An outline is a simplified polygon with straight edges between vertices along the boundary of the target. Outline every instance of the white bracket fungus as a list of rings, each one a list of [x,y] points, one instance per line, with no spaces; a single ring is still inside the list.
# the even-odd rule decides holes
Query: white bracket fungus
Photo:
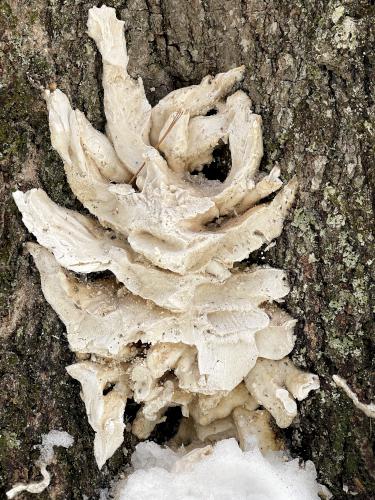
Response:
[[[355,406],[367,416],[371,418],[375,418],[375,404],[373,403],[366,404],[359,401],[358,397],[350,388],[345,380],[341,377],[337,375],[333,375],[333,379],[336,385],[342,389],[343,389],[346,394],[353,402]]]
[[[89,422],[95,433],[94,452],[99,468],[103,466],[107,458],[111,457],[116,450],[123,442],[123,433],[125,426],[123,420],[126,401],[130,394],[129,386],[126,375],[120,366],[114,367],[88,361],[84,361],[72,365],[67,368],[68,373],[74,378],[80,382],[82,387],[82,398],[85,404]]]
[[[131,428],[139,438],[147,438],[170,406],[180,406],[184,417],[175,441],[214,441],[219,437],[236,437],[243,446],[251,433],[258,435],[260,447],[264,450],[276,448],[268,411],[282,428],[289,425],[297,412],[296,403],[319,385],[317,377],[297,370],[286,357],[293,350],[295,320],[277,305],[289,291],[284,271],[264,266],[243,270],[233,265],[280,235],[285,217],[292,204],[297,186],[295,178],[283,187],[276,167],[266,176],[258,171],[263,152],[261,118],[252,112],[250,98],[242,91],[230,92],[243,77],[244,66],[203,80],[200,84],[171,92],[152,109],[147,100],[141,79],[133,80],[127,71],[128,59],[122,21],[116,19],[115,10],[105,6],[89,9],[88,31],[102,55],[106,135],[95,130],[81,112],[72,108],[66,95],[59,90],[46,92],[52,144],[61,156],[69,183],[76,196],[96,219],[55,205],[41,189],[13,193],[26,225],[40,244],[28,244],[40,273],[44,295],[66,325],[69,343],[80,361],[67,368],[70,375],[81,383],[83,400],[95,435],[95,457],[100,468],[123,442],[123,414],[129,397],[142,405]],[[208,180],[201,171],[218,145],[228,143],[233,161],[225,181]],[[79,274],[110,270],[113,276],[84,282]],[[263,200],[278,190],[272,201]]]
[[[306,398],[311,390],[315,390],[319,388],[319,380],[317,376],[300,370],[293,365],[291,361],[287,358],[277,361],[261,358],[259,358],[255,366],[249,373],[245,379],[245,383],[250,393],[258,403],[268,410],[275,419],[278,426],[284,428],[289,426],[297,414],[297,406],[294,399],[301,400]]]

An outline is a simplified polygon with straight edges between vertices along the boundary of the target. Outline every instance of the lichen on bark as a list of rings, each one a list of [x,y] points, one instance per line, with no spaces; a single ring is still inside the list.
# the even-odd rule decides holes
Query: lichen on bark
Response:
[[[322,390],[302,405],[302,415],[288,434],[292,451],[315,462],[322,482],[328,485],[337,499],[351,497],[346,491],[357,493],[360,499],[375,495],[375,465],[371,447],[371,424],[331,382],[332,373],[343,375],[363,403],[373,400],[372,320],[374,269],[373,264],[374,170],[371,166],[373,155],[373,112],[374,85],[371,81],[374,7],[368,0],[279,2],[275,0],[219,1],[132,0],[107,2],[124,19],[131,62],[130,73],[143,76],[146,91],[153,104],[173,89],[198,82],[204,77],[244,63],[248,69],[243,88],[251,96],[255,111],[263,116],[266,154],[261,167],[266,171],[278,164],[286,180],[296,173],[301,187],[297,205],[276,247],[259,253],[252,260],[288,269],[292,290],[286,306],[293,317],[301,317],[294,361],[320,375]],[[1,487],[7,490],[14,482],[36,479],[38,471],[32,466],[40,436],[55,427],[81,437],[73,449],[57,451],[57,464],[51,467],[53,477],[50,489],[40,498],[94,498],[126,461],[119,451],[100,475],[96,470],[91,449],[92,434],[85,420],[77,385],[69,380],[63,368],[72,361],[60,322],[42,297],[36,268],[21,247],[27,236],[10,196],[11,190],[43,187],[55,202],[81,210],[65,183],[62,164],[50,148],[47,116],[40,89],[55,81],[99,129],[103,129],[100,65],[93,44],[84,33],[88,9],[99,2],[46,0],[10,2],[0,1],[2,76],[0,122],[2,193],[0,211],[3,224],[0,271],[2,319],[1,394]]]

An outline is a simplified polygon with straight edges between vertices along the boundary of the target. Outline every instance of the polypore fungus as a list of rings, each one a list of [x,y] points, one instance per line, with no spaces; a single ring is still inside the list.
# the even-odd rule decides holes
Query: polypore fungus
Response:
[[[127,398],[130,396],[129,384],[127,383],[126,375],[119,365],[113,367],[87,361],[71,365],[66,369],[70,375],[81,383],[82,389],[81,396],[85,404],[89,422],[95,432],[94,449],[95,458],[100,469],[109,457],[111,457],[116,450],[123,442],[123,434],[124,428],[123,417]]]
[[[255,366],[249,373],[245,379],[245,383],[250,393],[258,403],[268,410],[275,419],[278,426],[284,428],[290,425],[297,413],[297,406],[294,399],[301,400],[305,399],[311,390],[315,390],[319,388],[319,380],[317,376],[309,373],[304,372],[295,367],[289,359],[285,358],[278,361],[274,361],[267,359],[259,358]]]
[[[152,109],[147,100],[141,79],[133,80],[127,71],[128,60],[122,22],[116,18],[114,9],[103,6],[89,11],[88,33],[95,41],[103,59],[104,108],[107,121],[106,135],[95,130],[80,111],[72,109],[67,96],[59,90],[46,91],[52,144],[61,156],[71,189],[92,216],[84,215],[58,206],[40,188],[13,194],[26,226],[41,244],[28,244],[40,274],[44,295],[66,325],[70,348],[77,354],[78,362],[67,368],[70,375],[81,383],[83,400],[95,435],[95,457],[100,468],[122,443],[124,426],[123,415],[127,400],[132,397],[141,406],[131,427],[139,438],[147,438],[170,406],[181,406],[183,419],[175,441],[194,443],[235,436],[244,447],[251,433],[258,435],[261,449],[277,449],[267,410],[282,428],[290,424],[297,411],[295,401],[318,387],[317,377],[300,372],[285,357],[293,350],[295,320],[277,305],[289,291],[284,271],[265,266],[255,266],[245,269],[233,265],[279,236],[297,187],[295,178],[283,187],[276,167],[267,175],[258,172],[263,150],[261,118],[252,112],[250,98],[242,91],[230,92],[243,77],[244,66],[203,80],[200,84],[171,92]],[[232,159],[231,168],[224,182],[206,179],[201,170],[211,160],[215,147],[228,143]],[[83,280],[81,275],[101,271],[112,272],[104,278]],[[263,199],[278,191],[270,202]]]
[[[358,397],[350,388],[345,380],[341,377],[337,375],[333,375],[333,380],[337,386],[343,389],[346,394],[353,402],[356,407],[363,412],[366,416],[371,418],[375,418],[375,404],[373,403],[366,404],[359,401]]]

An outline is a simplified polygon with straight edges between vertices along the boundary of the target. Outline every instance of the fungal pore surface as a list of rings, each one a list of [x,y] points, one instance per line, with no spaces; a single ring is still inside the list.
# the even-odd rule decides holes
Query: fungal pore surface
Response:
[[[173,91],[152,108],[147,101],[141,79],[135,80],[127,73],[128,58],[121,20],[117,19],[113,8],[90,8],[87,33],[96,43],[103,60],[104,108],[107,122],[106,134],[96,131],[81,112],[73,109],[62,90],[46,91],[52,145],[61,156],[71,190],[91,215],[84,215],[57,205],[40,188],[13,194],[26,226],[39,242],[27,244],[40,273],[44,296],[65,324],[70,347],[77,355],[77,362],[66,369],[80,383],[89,421],[95,433],[94,450],[99,468],[123,444],[124,414],[128,398],[141,405],[131,429],[140,440],[148,438],[158,423],[164,422],[167,408],[180,406],[183,418],[171,445],[197,447],[235,437],[244,449],[250,436],[256,434],[261,451],[278,449],[272,428],[273,420],[280,427],[288,427],[297,413],[297,402],[319,387],[318,376],[301,371],[286,357],[293,349],[295,320],[278,305],[289,291],[284,271],[266,266],[241,267],[234,265],[279,236],[296,191],[296,179],[283,186],[276,167],[268,175],[258,172],[263,150],[261,117],[252,112],[250,98],[241,90],[233,91],[244,75],[244,66],[205,79],[199,84]],[[212,161],[214,149],[228,143],[232,164],[225,181],[209,180],[201,170]],[[84,275],[108,270],[98,278]]]

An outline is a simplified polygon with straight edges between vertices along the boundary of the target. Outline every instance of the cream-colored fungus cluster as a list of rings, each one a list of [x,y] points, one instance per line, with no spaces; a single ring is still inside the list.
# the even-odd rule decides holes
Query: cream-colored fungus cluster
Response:
[[[125,404],[130,397],[142,405],[132,425],[132,432],[140,438],[147,438],[171,406],[180,406],[184,417],[174,444],[212,442],[220,438],[236,437],[243,445],[250,434],[257,434],[262,450],[277,446],[270,426],[271,415],[279,427],[289,426],[297,412],[295,399],[300,400],[319,385],[317,376],[300,371],[285,357],[293,350],[295,320],[277,305],[289,291],[284,271],[267,267],[236,268],[234,264],[280,235],[285,217],[297,191],[295,179],[283,187],[276,167],[266,176],[258,171],[262,153],[261,118],[251,111],[251,101],[243,91],[230,92],[243,76],[243,66],[203,80],[200,84],[177,90],[164,97],[153,109],[147,101],[141,79],[133,80],[127,72],[128,59],[121,21],[116,19],[115,10],[104,6],[90,9],[87,32],[94,39],[103,58],[104,107],[107,121],[106,135],[95,130],[81,112],[71,108],[68,98],[59,90],[46,92],[52,143],[63,160],[68,181],[76,197],[96,219],[58,206],[40,188],[13,194],[28,229],[34,234],[40,245],[28,244],[40,273],[44,295],[66,325],[70,347],[77,355],[77,362],[66,369],[80,383],[89,421],[96,434],[94,446],[97,463],[100,468],[123,442]],[[213,150],[220,144],[229,144],[233,164],[224,182],[207,179],[200,170],[212,160]],[[113,276],[89,281],[82,279],[82,274],[110,270]],[[271,202],[261,201],[278,190]]]

